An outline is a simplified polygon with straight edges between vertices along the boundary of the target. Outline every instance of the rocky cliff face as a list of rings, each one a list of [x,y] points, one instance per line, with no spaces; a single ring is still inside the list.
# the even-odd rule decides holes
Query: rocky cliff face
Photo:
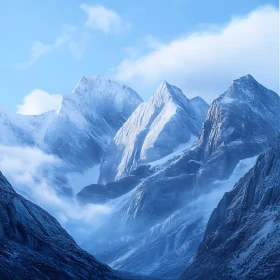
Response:
[[[28,280],[32,279],[37,280],[50,280],[48,279],[69,280],[77,279],[84,280],[120,280],[143,279],[129,274],[116,272],[107,266],[100,263],[91,255],[82,250],[54,218],[45,211],[16,193],[5,177],[0,173],[0,280]]]
[[[280,246],[279,242],[280,234],[280,229],[279,225],[280,217],[280,139],[279,136],[267,151],[260,155],[255,165],[244,177],[240,179],[230,191],[226,193],[213,212],[207,225],[204,237],[196,254],[185,269],[181,279],[279,279],[280,271]]]
[[[0,177],[0,246],[0,278],[3,279],[101,279],[119,279],[110,268],[97,262],[94,258],[79,248],[71,237],[61,227],[57,221],[41,208],[26,200],[15,192],[1,172]]]

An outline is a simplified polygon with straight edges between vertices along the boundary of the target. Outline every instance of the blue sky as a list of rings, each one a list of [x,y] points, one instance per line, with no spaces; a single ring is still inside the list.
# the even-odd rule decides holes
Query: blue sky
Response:
[[[278,92],[279,76],[278,1],[246,0],[225,1],[219,0],[205,1],[185,0],[155,0],[127,1],[121,0],[89,1],[67,0],[54,1],[9,0],[1,3],[0,20],[0,30],[2,37],[0,48],[1,62],[0,66],[1,82],[1,90],[0,105],[11,111],[19,111],[18,105],[23,105],[22,113],[37,112],[29,108],[38,104],[38,98],[46,101],[37,111],[45,110],[44,105],[49,102],[48,110],[57,103],[52,100],[59,100],[59,96],[70,93],[82,76],[103,75],[131,86],[145,99],[151,95],[161,80],[166,80],[182,88],[187,96],[201,95],[209,102],[229,86],[232,79],[250,73],[266,86]],[[52,99],[42,97],[42,91],[46,96],[51,95]],[[30,100],[25,99],[31,92]]]

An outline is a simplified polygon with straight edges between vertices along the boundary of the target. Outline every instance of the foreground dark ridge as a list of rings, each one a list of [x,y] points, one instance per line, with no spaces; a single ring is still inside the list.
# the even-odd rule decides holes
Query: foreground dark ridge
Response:
[[[42,280],[47,279],[66,280],[70,279],[89,280],[101,280],[140,279],[134,276],[116,272],[111,269],[107,266],[100,263],[92,256],[79,248],[75,242],[65,230],[60,225],[55,218],[39,207],[17,194],[0,171],[0,280]]]
[[[280,198],[280,137],[278,137],[269,149],[259,156],[255,166],[234,186],[232,190],[225,194],[223,198],[213,212],[207,226],[204,237],[195,256],[186,267],[181,279],[202,280],[226,279],[235,280],[252,279],[259,280],[264,279],[275,280],[280,279]]]

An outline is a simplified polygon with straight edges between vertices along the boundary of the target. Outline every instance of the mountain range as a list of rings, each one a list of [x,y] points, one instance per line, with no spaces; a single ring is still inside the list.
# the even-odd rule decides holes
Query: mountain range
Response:
[[[279,96],[261,85],[252,77],[248,75],[234,81],[226,92],[212,102],[209,108],[198,137],[191,146],[187,143],[178,153],[174,152],[157,160],[139,165],[130,176],[108,183],[104,186],[94,185],[86,188],[88,201],[91,193],[93,197],[105,195],[105,201],[109,198],[109,203],[113,208],[113,214],[110,219],[104,221],[102,228],[93,233],[91,237],[82,246],[96,255],[99,259],[115,268],[154,276],[162,279],[179,276],[183,268],[195,252],[203,236],[207,222],[211,212],[227,190],[253,166],[257,155],[264,151],[276,137],[279,130]],[[115,188],[129,191],[106,198],[106,194],[115,192]],[[135,113],[133,114],[119,131],[117,135],[129,124]],[[113,145],[117,142],[115,137]]]
[[[0,175],[0,197],[1,203],[0,236],[2,247],[0,254],[2,269],[0,275],[3,279],[50,279],[56,275],[58,279],[142,279],[159,279],[277,279],[279,263],[278,245],[279,231],[277,224],[279,217],[279,163],[280,103],[279,95],[261,85],[249,74],[233,81],[229,88],[209,105],[200,96],[190,99],[179,88],[163,81],[150,99],[144,102],[134,90],[100,76],[81,79],[72,93],[64,97],[57,110],[34,116],[24,116],[0,110],[0,146],[14,148],[37,148],[44,154],[58,160],[45,162],[41,171],[32,173],[35,184],[43,180],[53,187],[58,196],[67,197],[79,203],[81,207],[104,206],[111,210],[100,223],[82,244],[83,251],[53,217],[15,192],[4,176]],[[91,254],[114,269],[99,263]]]
[[[100,163],[104,153],[107,147],[118,130],[141,102],[142,100],[137,93],[128,87],[124,86],[100,76],[94,76],[89,78],[83,77],[79,82],[71,94],[64,96],[60,104],[56,110],[45,113],[41,115],[29,116],[8,113],[3,110],[1,111],[0,120],[1,129],[0,138],[0,145],[10,146],[31,147],[37,147],[45,153],[55,155],[59,160],[59,164],[44,166],[44,171],[47,175],[48,183],[57,189],[57,191],[67,196],[71,196],[86,184],[85,177],[90,183],[94,176],[93,172]],[[40,182],[40,178],[34,178]]]

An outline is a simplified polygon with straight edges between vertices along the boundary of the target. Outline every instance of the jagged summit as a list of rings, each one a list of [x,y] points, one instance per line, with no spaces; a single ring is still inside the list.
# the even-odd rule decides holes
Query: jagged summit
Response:
[[[235,162],[232,166],[236,165],[236,155],[240,154],[241,158],[251,157],[263,151],[272,140],[276,137],[276,133],[279,131],[280,105],[280,100],[279,95],[261,85],[252,76],[248,75],[238,79],[231,85],[227,91],[215,100],[214,100],[209,109],[198,140],[197,144],[203,153],[203,159],[206,160],[210,157],[221,162],[219,156],[220,150],[236,150],[235,156],[228,159],[225,156],[224,160],[228,162]],[[201,173],[206,172],[206,167]],[[225,168],[221,167],[224,173]]]
[[[233,83],[250,83],[252,82],[257,83],[259,84],[253,76],[249,74],[248,74],[244,76],[239,77],[241,78],[235,79],[234,78]]]
[[[153,100],[166,102],[170,100],[177,101],[181,99],[182,99],[186,100],[187,98],[179,88],[166,82],[167,81],[162,81],[155,93],[153,94],[152,99]]]
[[[189,100],[180,89],[163,81],[155,92],[148,101],[141,104],[133,113],[117,133],[113,142],[107,150],[105,158],[101,167],[100,183],[104,183],[115,180],[127,175],[141,164],[154,161],[172,152],[179,145],[183,143],[188,143],[193,137],[197,137],[202,123],[205,117],[207,108],[204,107],[200,108],[193,106]]]
[[[119,98],[119,101],[122,100],[122,97],[131,95],[131,98],[135,98],[140,101],[142,101],[142,100],[134,90],[124,85],[120,84],[105,77],[98,75],[93,75],[95,76],[87,77],[82,77],[76,86],[72,93],[78,95],[87,95],[87,94],[91,96],[91,98],[96,96],[101,93],[106,96],[115,96],[115,98]]]
[[[57,113],[63,112],[63,107],[71,107],[72,105],[76,106],[80,104],[79,110],[88,110],[89,106],[93,115],[97,111],[101,111],[105,114],[104,110],[109,109],[108,106],[112,107],[112,109],[119,112],[123,111],[129,116],[132,112],[130,107],[132,106],[133,110],[143,101],[139,95],[132,89],[126,86],[110,80],[102,76],[96,75],[97,76],[86,77],[82,77],[71,94],[63,97],[61,105]]]
[[[58,157],[65,163],[64,172],[60,172],[58,182],[58,188],[62,188],[62,184],[68,188],[70,184],[67,178],[61,178],[73,173],[78,174],[99,164],[107,147],[115,135],[118,130],[142,101],[142,100],[135,91],[127,87],[100,76],[94,76],[88,78],[84,77],[80,80],[72,93],[64,96],[59,106],[55,111],[51,111],[41,115],[31,116],[27,116],[16,114],[8,114],[0,109],[0,123],[1,127],[0,136],[0,144],[11,146],[29,146],[39,148],[48,154],[52,154]],[[52,186],[57,183],[52,181]]]
[[[272,101],[272,104],[277,104],[277,98],[276,93],[266,88],[258,82],[249,74],[238,79],[233,80],[232,84],[226,92],[220,96],[217,100],[221,101],[225,104],[227,104],[238,101],[239,102],[246,102],[256,105],[256,103],[263,103],[265,104]]]
[[[46,133],[45,140],[49,146],[53,147],[52,152],[58,155],[62,158],[71,158],[71,161],[81,160],[81,165],[88,161],[92,165],[99,162],[105,150],[117,131],[141,102],[143,101],[136,92],[128,87],[119,84],[101,76],[93,76],[88,78],[84,77],[81,79],[72,93],[64,97],[57,112],[57,118],[53,119]],[[71,147],[71,154],[64,146]],[[73,134],[78,135],[73,140]]]
[[[162,81],[155,93],[152,96],[149,101],[149,102],[154,104],[157,106],[161,106],[164,104],[170,103],[176,106],[177,110],[181,108],[186,111],[191,115],[194,116],[195,114],[193,106],[198,110],[204,112],[207,111],[208,107],[207,103],[200,97],[200,101],[191,99],[192,100],[188,99],[181,89],[173,85],[172,85],[165,81]],[[203,119],[205,117],[203,112]]]

